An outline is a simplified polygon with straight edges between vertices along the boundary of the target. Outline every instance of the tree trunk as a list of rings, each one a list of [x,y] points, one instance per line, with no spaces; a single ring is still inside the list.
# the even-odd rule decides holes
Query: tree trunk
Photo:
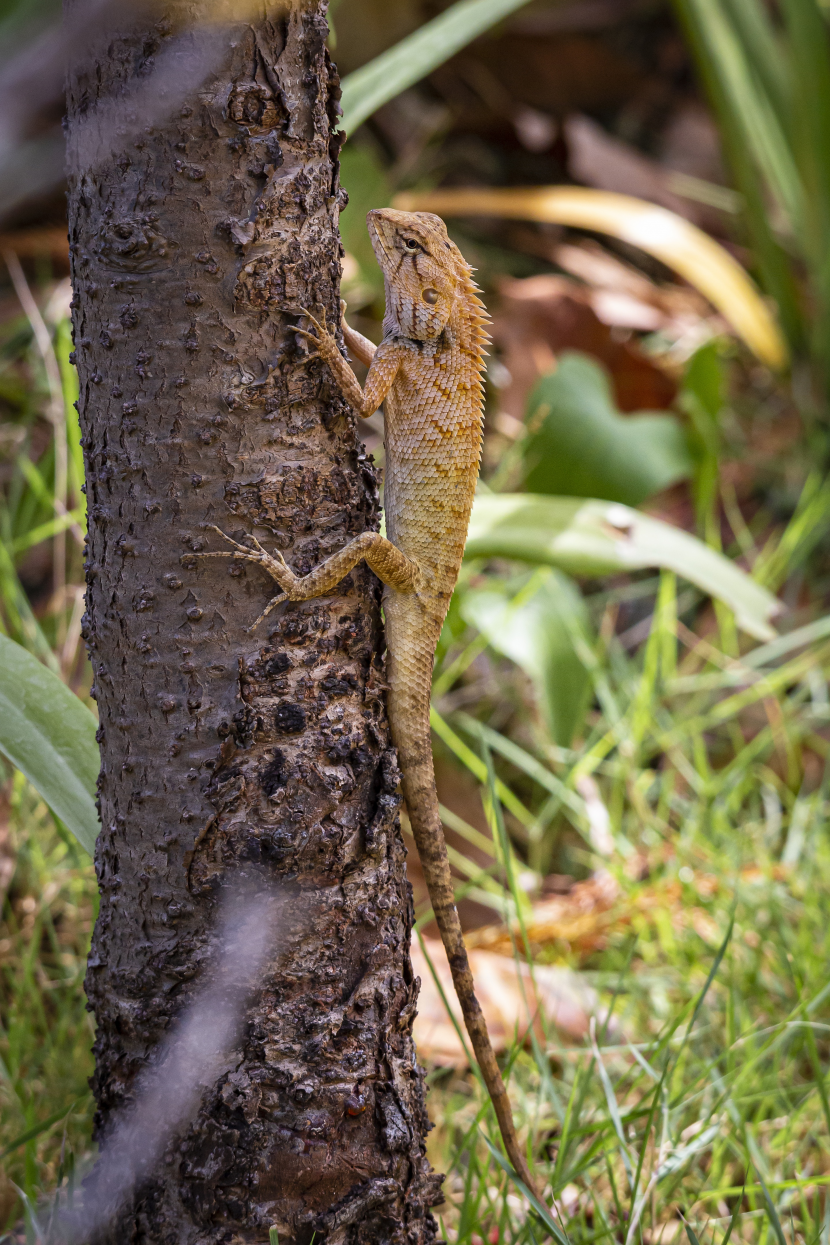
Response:
[[[378,520],[376,479],[355,432],[354,418],[283,308],[305,306],[337,323],[339,302],[337,75],[326,51],[325,0],[307,0],[275,15],[204,32],[184,29],[175,5],[140,21],[122,5],[118,28],[96,33],[85,61],[71,68],[68,92],[70,238],[74,288],[74,326],[89,505],[86,632],[101,718],[100,834],[96,859],[101,901],[86,982],[96,1021],[97,1136],[104,1148],[117,1110],[131,1101],[137,1076],[207,978],[217,906],[232,876],[265,870],[305,920],[287,922],[287,942],[246,1012],[243,1034],[223,1076],[203,1093],[198,1115],[102,1240],[173,1244],[266,1241],[272,1225],[284,1242],[432,1242],[440,1182],[426,1162],[424,1092],[410,1034],[417,988],[410,962],[411,900],[397,818],[397,776],[381,694],[379,584],[362,566],[326,599],[280,606],[250,635],[246,630],[278,589],[258,566],[192,555],[228,547],[208,524],[236,536],[252,533],[302,574]],[[199,56],[215,58],[195,74]]]

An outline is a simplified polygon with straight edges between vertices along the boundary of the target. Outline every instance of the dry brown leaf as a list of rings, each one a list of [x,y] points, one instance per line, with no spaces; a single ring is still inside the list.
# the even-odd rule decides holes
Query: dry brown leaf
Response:
[[[605,870],[600,870],[585,881],[575,884],[567,895],[553,897],[534,904],[530,916],[525,919],[524,926],[532,948],[559,942],[567,943],[570,949],[586,953],[603,945],[609,928],[625,918],[626,907],[620,905],[622,891],[616,879]],[[483,927],[472,932],[467,939],[470,946],[508,954],[512,948],[511,931],[503,925]],[[512,936],[522,937],[517,925]]]
[[[598,123],[585,115],[576,113],[567,118],[563,127],[569,154],[569,169],[574,180],[598,189],[636,196],[667,208],[700,226],[705,216],[700,206],[676,194],[671,188],[671,173],[649,157],[624,141],[610,134]]]
[[[476,989],[496,1051],[502,1051],[512,1044],[517,1033],[524,1038],[532,1024],[538,1036],[543,1037],[542,1015],[554,1026],[563,1040],[580,1043],[588,1033],[592,1015],[602,1019],[598,996],[576,971],[559,966],[536,965],[532,972],[526,963],[513,957],[514,939],[521,947],[522,933],[517,922],[511,930],[503,925],[485,926],[465,935]],[[627,894],[610,873],[602,869],[585,881],[574,885],[567,894],[537,901],[523,924],[533,951],[552,944],[567,944],[570,953],[588,954],[605,944],[610,934],[626,929],[634,919],[653,923],[657,913],[667,913],[677,932],[689,926],[710,946],[719,945],[724,933],[708,911],[684,901],[684,888],[676,877],[665,879]],[[411,950],[413,969],[422,982],[413,1032],[420,1057],[431,1062],[463,1066],[467,1063],[459,1038],[420,946],[414,941]],[[425,948],[455,1018],[464,1028],[443,946],[437,939],[424,938]],[[730,886],[727,878],[721,880],[709,873],[696,873],[687,885],[705,899]],[[777,865],[767,874],[751,866],[740,870],[745,883],[785,879],[789,871]]]
[[[588,1032],[591,1017],[600,1014],[599,998],[576,972],[559,966],[536,966],[532,973],[526,964],[510,956],[479,949],[470,949],[469,956],[477,994],[495,1050],[502,1051],[511,1045],[517,1032],[523,1037],[533,1025],[538,1038],[544,1038],[543,1016],[554,1025],[560,1037],[570,1042],[581,1042]],[[456,1030],[449,1017],[427,961],[417,941],[413,941],[411,952],[414,972],[422,981],[414,1027],[414,1038],[420,1058],[440,1064],[466,1065],[467,1061]],[[463,1031],[463,1023],[443,945],[439,940],[424,938],[424,945],[453,1013]]]
[[[603,363],[610,373],[617,404],[622,411],[668,409],[675,397],[676,385],[670,376],[647,357],[634,343],[616,339],[611,328],[600,320],[591,302],[596,292],[565,276],[541,275],[528,278],[507,280],[500,287],[500,304],[494,315],[493,336],[510,378],[500,397],[506,412],[518,420],[523,418],[529,392],[541,374],[551,369],[560,353],[568,349],[584,351]]]

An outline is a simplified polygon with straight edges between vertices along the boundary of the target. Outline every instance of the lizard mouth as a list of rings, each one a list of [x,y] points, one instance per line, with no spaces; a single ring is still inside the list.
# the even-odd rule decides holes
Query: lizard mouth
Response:
[[[394,257],[393,253],[394,249],[391,244],[391,238],[387,236],[387,231],[390,227],[390,223],[385,220],[383,211],[379,209],[373,209],[367,215],[367,225],[371,240],[379,260],[381,259],[380,251],[387,262],[391,263]]]

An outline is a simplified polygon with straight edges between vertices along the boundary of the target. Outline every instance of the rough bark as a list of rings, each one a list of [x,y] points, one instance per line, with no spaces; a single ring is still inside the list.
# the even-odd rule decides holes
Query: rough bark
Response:
[[[308,0],[282,13],[225,29],[220,63],[167,115],[156,105],[173,80],[162,78],[150,125],[129,107],[161,67],[205,52],[176,7],[101,35],[70,75],[68,95],[70,237],[74,288],[74,325],[89,506],[87,638],[101,717],[100,835],[96,859],[101,899],[86,987],[97,1022],[95,1091],[98,1137],[104,1147],[116,1110],[131,1101],[137,1075],[209,975],[216,907],[232,876],[264,869],[287,897],[282,949],[247,1012],[243,1037],[219,1082],[204,1092],[197,1117],[104,1240],[174,1244],[264,1241],[275,1224],[282,1242],[431,1242],[437,1229],[428,1209],[441,1195],[423,1152],[428,1120],[410,1032],[417,989],[408,955],[412,906],[397,818],[397,774],[382,702],[379,584],[363,567],[324,600],[280,606],[254,634],[245,631],[277,589],[259,568],[192,556],[223,544],[205,523],[234,534],[253,533],[301,574],[378,520],[376,481],[346,406],[281,309],[300,304],[339,318],[337,75],[326,53],[325,0]]]

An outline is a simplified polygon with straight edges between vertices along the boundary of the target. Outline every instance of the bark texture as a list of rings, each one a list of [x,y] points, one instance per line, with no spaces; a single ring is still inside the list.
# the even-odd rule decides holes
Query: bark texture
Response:
[[[89,506],[87,638],[101,717],[100,836],[96,860],[101,898],[86,987],[97,1022],[95,1090],[102,1146],[117,1110],[131,1101],[137,1076],[209,975],[216,907],[231,878],[259,869],[275,879],[286,898],[282,947],[246,1014],[243,1038],[219,1081],[205,1090],[197,1117],[104,1240],[162,1245],[264,1242],[275,1224],[282,1242],[432,1242],[440,1187],[423,1154],[428,1121],[411,1036],[417,990],[408,956],[412,906],[397,819],[397,775],[382,700],[379,584],[361,567],[324,600],[281,605],[255,633],[245,632],[277,588],[259,568],[192,555],[223,546],[211,523],[237,537],[253,532],[301,575],[378,520],[376,480],[358,441],[352,415],[281,309],[301,305],[339,319],[337,75],[326,53],[325,0],[306,0],[287,11],[213,32],[206,46],[174,7],[100,35],[68,81],[70,237],[74,287],[74,325]],[[219,59],[182,100],[196,57],[220,46]]]

